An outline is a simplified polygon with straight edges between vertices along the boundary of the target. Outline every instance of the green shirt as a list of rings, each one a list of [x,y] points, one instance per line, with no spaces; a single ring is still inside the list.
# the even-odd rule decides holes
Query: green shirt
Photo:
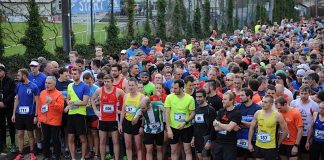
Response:
[[[164,107],[163,103],[159,101],[154,101],[152,102],[151,103],[151,107],[146,110],[143,114],[144,120],[144,131],[145,133],[156,134],[162,132],[164,128],[163,123],[163,114],[162,107]]]
[[[151,96],[154,92],[155,94],[155,85],[153,83],[149,82],[149,83],[143,86],[143,90],[145,95],[147,96]]]

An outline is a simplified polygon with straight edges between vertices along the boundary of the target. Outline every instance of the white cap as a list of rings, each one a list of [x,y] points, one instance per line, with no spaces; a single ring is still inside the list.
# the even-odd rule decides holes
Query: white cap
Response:
[[[305,72],[306,73],[304,69],[299,69],[296,74],[296,75],[300,75],[305,76]]]
[[[30,65],[38,66],[40,64],[36,61],[31,61]]]
[[[123,50],[119,53],[126,53],[127,51],[128,50]]]

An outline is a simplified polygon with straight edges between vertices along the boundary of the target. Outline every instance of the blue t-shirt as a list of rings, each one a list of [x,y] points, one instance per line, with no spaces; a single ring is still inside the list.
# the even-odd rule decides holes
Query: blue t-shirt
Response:
[[[36,84],[29,82],[28,84],[18,83],[17,87],[16,88],[16,92],[19,98],[18,107],[17,105],[16,113],[18,114],[22,114],[35,115],[36,107],[36,103],[34,97],[35,96],[39,96],[40,92]]]
[[[39,89],[39,91],[41,91],[45,89],[45,84],[46,78],[47,76],[43,73],[39,72],[39,74],[35,75],[34,75],[30,72],[28,76],[28,79],[32,82],[36,84]]]
[[[93,86],[89,86],[90,92],[89,96],[92,97],[96,90],[97,90],[98,86],[96,85],[91,85]],[[93,106],[87,106],[87,110],[85,111],[87,111],[87,115],[95,115],[95,113],[92,107]]]
[[[67,99],[67,89],[69,84],[73,82],[69,80],[63,82],[57,81],[56,85],[56,89],[62,93],[65,99],[66,97]]]
[[[252,122],[255,112],[261,109],[261,106],[257,105],[259,104],[252,103],[252,105],[248,107],[246,107],[244,103],[241,103],[235,106],[235,108],[239,111],[241,112],[242,117],[242,121],[245,122]],[[247,143],[246,143],[248,139],[249,128],[242,128],[237,132],[237,136],[238,142],[237,146],[243,148],[247,148]],[[255,139],[254,137],[253,139]]]
[[[138,50],[134,49],[128,48],[130,49],[126,49],[128,50],[126,51],[128,59],[131,57],[135,56],[136,55],[136,51]]]
[[[149,54],[151,50],[151,48],[147,46],[143,46],[143,45],[140,47],[138,48],[143,51],[146,55],[150,55]]]
[[[74,91],[78,97],[81,101],[83,100],[83,96],[86,95],[86,96],[90,96],[90,89],[88,85],[81,81],[77,86],[74,82],[72,86]]]

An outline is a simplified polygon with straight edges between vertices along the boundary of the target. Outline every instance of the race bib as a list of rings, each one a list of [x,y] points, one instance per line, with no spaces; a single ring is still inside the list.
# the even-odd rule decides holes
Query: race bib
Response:
[[[198,123],[204,123],[204,118],[203,114],[196,114],[195,117],[195,122]]]
[[[48,106],[49,105],[46,104],[42,105],[41,110],[42,113],[44,113],[48,112]]]
[[[134,106],[126,106],[126,112],[130,114],[135,114],[136,112],[136,107]]]
[[[162,126],[161,125],[158,121],[157,123],[153,123],[148,125],[149,127],[150,128],[154,130],[158,129]]]
[[[186,114],[184,113],[175,113],[174,116],[174,120],[180,122],[185,122],[185,118]]]
[[[114,111],[114,106],[109,104],[105,104],[104,106],[103,104],[103,112],[106,113],[113,113]]]
[[[237,146],[243,148],[247,149],[248,147],[248,140],[244,139],[238,139],[237,142]]]
[[[28,114],[29,112],[29,107],[27,106],[20,106],[18,111],[20,115],[21,114]]]
[[[271,135],[270,137],[269,133],[261,133],[263,132],[259,133],[258,132],[257,137],[258,141],[264,143],[270,142]]]
[[[316,138],[324,140],[324,131],[322,130],[315,129],[314,137],[316,137]]]
[[[227,131],[223,130],[222,131],[218,131],[218,133],[223,135],[227,135]]]
[[[71,110],[76,109],[79,107],[77,106],[71,106],[70,109],[73,109]]]

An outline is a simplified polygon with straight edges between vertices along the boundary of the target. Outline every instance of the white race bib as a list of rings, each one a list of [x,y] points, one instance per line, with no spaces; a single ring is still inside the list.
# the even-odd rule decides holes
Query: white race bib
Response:
[[[28,114],[29,112],[29,107],[27,106],[20,106],[18,111],[20,115],[21,114]]]
[[[184,113],[174,113],[174,120],[180,122],[185,122],[185,118],[186,114]]]
[[[218,133],[223,135],[227,135],[227,131],[223,130],[222,131],[218,131]]]
[[[316,138],[324,140],[324,131],[322,130],[315,129],[314,137],[316,137]]]
[[[46,104],[42,105],[41,110],[42,113],[44,113],[48,112],[48,106],[49,105]]]
[[[257,134],[257,138],[259,142],[264,143],[270,142],[270,139],[271,137],[269,133],[261,133],[263,132]]]
[[[109,104],[104,104],[103,107],[103,112],[106,113],[113,113],[114,111],[114,106]]]
[[[198,123],[204,123],[204,115],[202,114],[196,114],[195,117],[195,122]]]
[[[136,107],[134,106],[126,106],[126,112],[130,114],[135,114],[136,112]]]
[[[238,139],[237,142],[237,146],[243,148],[247,149],[248,147],[248,140],[244,139]]]
[[[149,124],[149,128],[154,129],[152,130],[159,129],[161,126],[161,124],[157,122],[158,123],[153,123]]]

